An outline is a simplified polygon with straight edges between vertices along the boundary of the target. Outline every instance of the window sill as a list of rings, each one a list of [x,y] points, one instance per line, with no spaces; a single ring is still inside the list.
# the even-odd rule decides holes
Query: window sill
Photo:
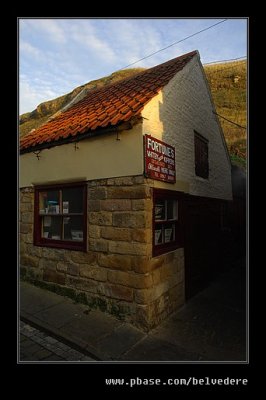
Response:
[[[152,257],[155,257],[166,254],[178,249],[179,248],[181,248],[181,246],[175,243],[171,244],[173,245],[166,246],[164,245],[158,246],[154,246],[153,251]]]
[[[209,182],[209,177],[207,178],[205,178],[195,175],[195,179],[202,182]]]
[[[34,246],[43,247],[54,249],[73,250],[84,252],[86,252],[87,251],[85,243],[62,242],[60,241],[53,240],[49,241],[41,241],[34,243]]]

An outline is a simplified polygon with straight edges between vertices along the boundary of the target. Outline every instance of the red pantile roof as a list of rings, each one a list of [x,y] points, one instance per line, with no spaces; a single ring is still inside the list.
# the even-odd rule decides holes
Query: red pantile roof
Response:
[[[139,116],[144,107],[174,76],[177,72],[181,71],[188,62],[195,56],[197,52],[193,51],[164,63],[136,74],[130,77],[109,85],[90,91],[84,98],[56,117],[38,128],[34,131],[27,134],[20,140],[20,148],[22,152],[26,152],[58,145],[59,144],[76,139],[80,140],[85,133],[90,133],[97,134],[97,130],[113,127],[134,117]]]

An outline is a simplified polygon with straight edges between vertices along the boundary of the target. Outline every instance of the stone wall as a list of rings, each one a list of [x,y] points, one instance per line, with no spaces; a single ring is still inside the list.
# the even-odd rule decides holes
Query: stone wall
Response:
[[[73,289],[78,293],[85,295],[86,301],[91,307],[98,307],[121,318],[125,318],[136,325],[147,330],[155,326],[184,302],[184,253],[182,248],[167,254],[152,258],[152,190],[149,185],[149,181],[142,176],[137,176],[88,181],[88,235],[87,252],[74,251],[33,246],[33,211],[34,193],[32,188],[22,188],[21,193],[21,200],[20,204],[21,216],[20,230],[21,240],[21,265],[27,276],[34,280],[50,282]]]

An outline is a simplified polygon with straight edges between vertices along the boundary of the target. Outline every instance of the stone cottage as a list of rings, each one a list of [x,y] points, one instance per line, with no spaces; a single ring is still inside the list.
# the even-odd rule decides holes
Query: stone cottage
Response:
[[[231,164],[223,134],[216,115],[210,92],[198,51],[194,51],[102,88],[92,90],[80,101],[21,139],[20,150],[20,263],[23,274],[38,282],[47,282],[54,287],[66,289],[88,304],[114,314],[148,330],[156,325],[193,295],[193,283],[209,277],[210,271],[201,257],[213,249],[221,227],[223,203],[232,199],[231,178]]]

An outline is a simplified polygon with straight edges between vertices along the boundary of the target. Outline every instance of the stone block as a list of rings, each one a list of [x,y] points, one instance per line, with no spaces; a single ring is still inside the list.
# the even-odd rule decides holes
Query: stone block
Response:
[[[107,241],[103,239],[89,239],[89,249],[90,251],[103,252],[107,252],[108,250],[108,241]]]
[[[20,203],[20,212],[22,213],[27,212],[31,212],[32,214],[33,210],[33,204],[30,202],[24,202]]]
[[[169,304],[172,305],[173,305],[172,310],[174,310],[182,304],[183,304],[185,299],[183,297],[182,293],[178,293],[177,287],[172,287],[174,288],[169,289]]]
[[[131,200],[132,204],[132,210],[135,211],[151,211],[152,209],[152,200],[148,198],[144,199],[133,199]]]
[[[108,178],[107,181],[107,186],[114,186],[115,184],[115,178]]]
[[[33,213],[31,212],[24,212],[22,213],[21,214],[21,222],[23,223],[27,223],[32,224],[33,222]]]
[[[152,231],[153,224],[152,217],[152,212],[145,212],[145,227],[151,230]]]
[[[83,266],[80,266],[80,276],[85,278],[92,279],[98,281],[106,281],[107,279],[107,270],[103,268],[99,267],[93,267],[85,265],[81,265]]]
[[[113,187],[107,187],[107,198],[110,199],[142,199],[151,197],[151,192],[149,187],[143,186],[138,186],[118,187],[120,186],[115,187],[111,186]]]
[[[175,252],[173,251],[171,252],[170,252],[164,255],[164,260],[165,264],[168,264],[174,261],[175,256]]]
[[[146,199],[133,199],[131,200],[132,202],[132,210],[135,211],[144,211],[146,207]]]
[[[30,266],[36,268],[40,265],[39,264],[40,259],[38,257],[25,254],[22,254],[20,258],[20,263],[25,266]]]
[[[26,195],[30,195],[29,196],[33,195],[34,191],[34,188],[32,187],[23,187],[25,188],[21,189],[22,193]]]
[[[145,274],[135,274],[132,280],[132,287],[137,288],[149,288],[153,285],[152,278],[151,274],[149,273]]]
[[[91,200],[101,200],[106,198],[107,196],[107,189],[104,187],[96,187],[92,188],[89,188],[88,191],[88,199]]]
[[[32,233],[33,231],[33,225],[28,223],[20,223],[19,226],[20,233],[29,234],[27,233]]]
[[[150,259],[149,266],[150,270],[153,270],[159,268],[164,264],[165,260],[164,255],[160,255],[162,256],[155,257]]]
[[[109,242],[109,252],[112,253],[118,254],[139,255],[147,255],[148,251],[148,249],[146,245],[141,243],[133,243],[118,241],[114,242]]]
[[[88,200],[88,202],[87,207],[89,212],[92,211],[100,211],[101,207],[101,205],[100,200]]]
[[[135,299],[136,303],[143,304],[148,304],[154,301],[168,291],[171,286],[171,282],[162,282],[164,283],[159,283],[158,285],[151,287],[153,288],[141,289],[136,289],[135,292]]]
[[[177,274],[177,266],[173,263],[169,264],[163,264],[161,268],[160,267],[160,272],[161,282],[171,279],[171,276],[173,279],[173,276]]]
[[[155,307],[157,311],[158,314],[164,313],[162,312],[166,309],[166,305],[165,296],[162,296],[158,299],[157,299],[155,303],[156,303]]]
[[[182,269],[180,269],[177,273],[177,282],[180,283],[184,282],[185,278],[185,272],[184,268]]]
[[[134,184],[138,184],[136,185],[143,184],[145,181],[145,177],[142,175],[138,175],[140,176],[136,176],[133,178]]]
[[[135,255],[137,256],[132,257],[131,265],[133,270],[138,273],[145,273],[150,271],[149,264],[150,266],[150,260],[148,256],[141,256]]]
[[[67,276],[66,278],[66,282],[67,286],[75,288],[75,289],[84,291],[96,294],[99,293],[99,282],[95,281],[96,280],[83,279],[70,276]]]
[[[89,224],[88,229],[88,237],[90,238],[99,239],[101,236],[101,228],[97,225],[93,225]]]
[[[108,271],[108,280],[109,282],[125,286],[130,286],[129,281],[129,273],[121,271],[115,271],[112,270]]]
[[[64,260],[64,256],[65,250],[63,249],[57,249],[47,248],[43,248],[43,252],[42,256],[50,260],[55,260],[62,261]]]
[[[152,279],[150,275],[146,274],[141,274],[131,273],[120,271],[108,271],[108,279],[111,283],[115,283],[120,285],[127,286],[133,288],[147,288],[151,286],[152,284]]]
[[[146,215],[142,212],[114,212],[113,215],[113,226],[121,227],[134,228],[144,228],[146,223],[145,216]]]
[[[43,248],[41,247],[35,246],[31,244],[27,244],[27,253],[30,255],[41,258],[43,255]]]
[[[66,280],[65,274],[63,274],[53,270],[52,270],[47,269],[43,271],[43,280],[46,281],[55,283],[63,285],[65,284]]]
[[[144,243],[151,243],[152,239],[152,234],[151,230],[147,229],[132,229],[132,231],[131,235],[132,241]]]
[[[69,265],[65,262],[61,261],[59,261],[56,266],[56,269],[57,271],[66,273],[67,269],[67,265]]]
[[[103,225],[109,226],[112,225],[112,213],[110,212],[100,211],[102,212],[89,212],[88,214],[88,218],[89,224],[104,226]]]
[[[154,291],[154,300],[159,298],[161,296],[167,293],[171,287],[175,286],[177,284],[173,281],[171,280],[169,281],[161,282],[159,285],[155,286]]]
[[[107,179],[98,179],[100,180],[96,180],[96,186],[102,186],[106,187],[107,185]]]
[[[32,203],[33,205],[34,199],[34,195],[32,191],[32,193],[28,192],[21,192],[20,203]]]
[[[99,254],[98,257],[98,264],[103,267],[118,270],[127,271],[131,269],[131,257],[127,255],[109,254]]]
[[[134,183],[134,178],[129,176],[127,177],[121,177],[113,178],[114,184],[114,185],[119,186],[132,186]],[[107,179],[107,183],[108,185],[108,181]]]
[[[93,188],[97,186],[97,181],[93,180],[92,181],[88,181],[87,184],[88,189],[91,188]],[[88,191],[89,193],[89,190]]]
[[[79,275],[79,265],[77,264],[71,263],[67,263],[67,269],[66,273],[70,275],[76,276]]]
[[[131,209],[131,200],[129,199],[109,199],[105,200],[101,200],[101,210],[108,211],[130,211]]]
[[[27,253],[27,247],[26,243],[22,240],[21,239],[19,246],[19,251],[20,255],[25,255],[23,254]]]
[[[123,286],[105,283],[102,287],[103,293],[106,295],[104,296],[110,297],[114,299],[123,300],[130,302],[132,302],[133,298],[133,289]]]
[[[40,269],[45,270],[51,270],[56,271],[57,264],[56,260],[50,260],[42,258],[41,257],[39,264]]]
[[[154,312],[153,311],[153,305],[137,305],[136,309],[135,322],[136,325],[145,330],[148,331],[153,327],[155,326],[155,322],[153,316]]]
[[[30,244],[32,245],[33,243],[33,233],[26,233],[28,234],[24,234],[24,239],[25,243]]]
[[[84,252],[72,251],[74,252],[66,253],[65,255],[65,259],[68,260],[70,259],[71,260],[75,263],[82,264],[95,264],[95,263],[97,259],[97,255],[93,252]]]
[[[101,236],[102,238],[116,241],[116,240],[125,241],[130,241],[131,239],[131,234],[130,230],[125,228],[111,227],[102,227],[101,230]]]
[[[152,302],[155,299],[154,288],[146,288],[142,289],[135,289],[134,294],[134,299],[136,303],[141,304],[148,304]]]
[[[160,284],[161,280],[161,268],[158,268],[156,269],[151,272],[153,283],[154,286]]]

